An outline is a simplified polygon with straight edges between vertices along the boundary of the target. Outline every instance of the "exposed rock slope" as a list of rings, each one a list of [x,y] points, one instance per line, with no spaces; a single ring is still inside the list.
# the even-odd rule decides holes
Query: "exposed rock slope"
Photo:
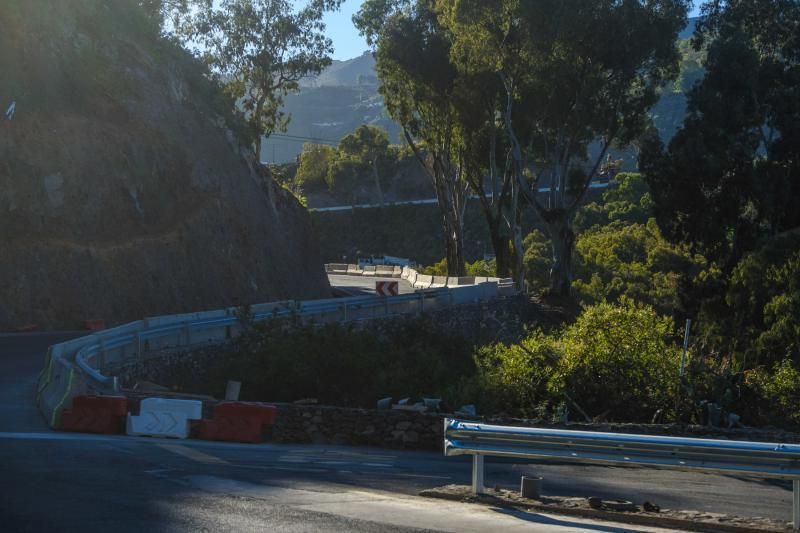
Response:
[[[46,327],[74,327],[83,319],[99,317],[113,323],[152,315],[290,298],[326,297],[330,292],[305,210],[285,191],[262,177],[231,131],[235,121],[222,118],[227,105],[203,77],[201,69],[177,47],[162,40],[132,0],[55,2],[44,0],[7,0],[0,8],[0,102],[3,112],[13,99],[18,104],[12,121],[0,115],[0,329],[34,322]]]

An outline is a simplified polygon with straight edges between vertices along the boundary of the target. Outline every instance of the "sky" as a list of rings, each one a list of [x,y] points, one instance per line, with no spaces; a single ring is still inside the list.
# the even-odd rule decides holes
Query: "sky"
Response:
[[[345,0],[342,5],[339,12],[333,12],[326,15],[324,20],[326,24],[326,34],[333,40],[334,46],[334,51],[333,58],[339,60],[344,60],[359,56],[368,49],[366,42],[358,33],[358,31],[354,26],[351,19],[360,7],[362,0]]]
[[[351,18],[358,10],[363,0],[345,0],[338,12],[327,13],[324,20],[327,26],[326,33],[332,40],[334,45],[333,59],[344,60],[359,56],[369,48],[363,38],[358,34],[358,30],[354,27]],[[690,16],[696,16],[700,10],[695,6]],[[296,0],[295,4],[302,4],[303,2]]]

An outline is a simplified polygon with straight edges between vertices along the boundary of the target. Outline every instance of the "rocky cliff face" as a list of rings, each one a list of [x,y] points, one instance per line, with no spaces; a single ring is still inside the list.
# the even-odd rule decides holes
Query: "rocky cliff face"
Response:
[[[17,103],[13,120],[0,115],[0,329],[34,322],[45,327],[74,327],[89,317],[115,323],[153,315],[283,299],[325,297],[330,293],[306,212],[293,197],[261,174],[232,131],[236,122],[224,115],[228,106],[195,63],[176,46],[158,38],[157,32],[132,0],[55,2],[44,0],[6,0],[0,8],[0,106],[4,112],[12,100]]]

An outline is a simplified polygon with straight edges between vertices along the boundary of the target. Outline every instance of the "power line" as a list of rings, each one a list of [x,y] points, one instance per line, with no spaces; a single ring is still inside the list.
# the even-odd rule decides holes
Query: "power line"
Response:
[[[309,142],[317,144],[326,144],[336,146],[338,147],[339,141],[330,139],[319,138],[315,137],[310,137],[298,135],[280,134],[273,134],[267,137],[267,141],[274,138],[279,140],[298,141]]]

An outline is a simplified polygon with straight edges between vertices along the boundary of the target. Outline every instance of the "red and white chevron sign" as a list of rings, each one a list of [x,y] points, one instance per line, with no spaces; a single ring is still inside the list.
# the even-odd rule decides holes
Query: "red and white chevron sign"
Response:
[[[376,281],[376,293],[380,296],[397,296],[399,292],[399,283],[396,281]]]

